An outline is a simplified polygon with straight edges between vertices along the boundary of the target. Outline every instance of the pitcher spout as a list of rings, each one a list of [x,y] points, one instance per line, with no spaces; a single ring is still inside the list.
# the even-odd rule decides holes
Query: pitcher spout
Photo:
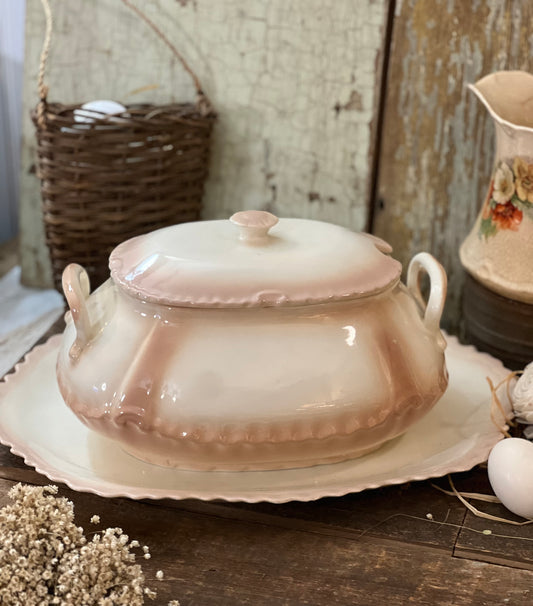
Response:
[[[480,79],[474,84],[468,84],[469,88],[479,99],[487,109],[495,122],[503,126],[507,126],[507,130],[529,131],[533,133],[533,74],[522,71],[500,71],[488,75]]]

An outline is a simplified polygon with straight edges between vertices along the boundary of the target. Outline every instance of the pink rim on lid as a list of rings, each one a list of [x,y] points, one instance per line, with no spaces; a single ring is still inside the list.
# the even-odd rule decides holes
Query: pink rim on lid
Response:
[[[400,279],[401,264],[388,255],[393,250],[386,242],[368,234],[355,233],[343,227],[319,221],[300,219],[279,219],[266,211],[244,211],[234,214],[230,219],[179,224],[128,240],[115,248],[110,257],[111,278],[131,295],[143,300],[171,306],[202,307],[242,307],[314,304],[368,296],[382,291]]]

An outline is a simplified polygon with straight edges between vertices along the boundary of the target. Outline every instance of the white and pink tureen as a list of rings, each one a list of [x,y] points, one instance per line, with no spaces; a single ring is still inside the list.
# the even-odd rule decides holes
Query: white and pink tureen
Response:
[[[217,470],[274,469],[329,463],[363,455],[402,433],[434,405],[446,388],[445,342],[438,326],[446,292],[446,276],[441,266],[427,253],[416,255],[409,265],[406,288],[400,281],[401,265],[389,255],[391,248],[383,240],[330,224],[311,220],[281,219],[263,211],[243,211],[226,220],[189,223],[166,228],[123,242],[110,255],[111,278],[90,296],[87,274],[79,265],[67,266],[62,280],[70,310],[57,364],[58,383],[65,402],[88,427],[121,443],[127,452],[152,463],[186,469]],[[419,289],[419,271],[430,274],[430,294],[426,305]]]

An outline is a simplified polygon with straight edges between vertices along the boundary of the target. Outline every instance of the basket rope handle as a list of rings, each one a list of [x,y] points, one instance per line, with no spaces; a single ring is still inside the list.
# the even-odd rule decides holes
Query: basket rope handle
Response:
[[[37,109],[37,119],[39,127],[44,127],[44,116],[48,91],[48,87],[44,81],[45,70],[50,48],[53,24],[53,19],[49,2],[49,0],[41,0],[41,2],[45,16],[46,22],[46,26],[45,37],[40,57],[40,62],[38,76],[38,91],[40,100]]]
[[[151,28],[168,47],[175,56],[180,62],[185,71],[187,72],[193,81],[197,94],[197,104],[204,115],[212,112],[212,106],[208,98],[203,91],[199,79],[176,48],[151,19],[129,0],[123,0],[121,1],[134,12],[144,21],[148,24]]]
[[[211,102],[203,91],[199,79],[176,48],[152,20],[147,17],[143,12],[128,0],[121,1],[144,21],[145,21],[158,36],[169,48],[193,81],[197,95],[196,103],[202,115],[207,115],[213,111]],[[45,70],[50,48],[53,24],[53,18],[50,6],[49,0],[41,0],[46,21],[46,31],[43,46],[41,53],[38,77],[38,89],[40,101],[37,110],[37,119],[39,126],[44,127],[44,116],[48,91],[48,86],[44,83]]]

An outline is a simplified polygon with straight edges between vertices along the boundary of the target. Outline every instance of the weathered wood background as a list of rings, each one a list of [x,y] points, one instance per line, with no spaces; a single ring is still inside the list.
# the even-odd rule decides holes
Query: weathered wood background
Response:
[[[415,252],[429,250],[443,263],[448,272],[449,290],[444,321],[451,330],[456,329],[460,315],[460,300],[464,274],[458,258],[458,249],[472,226],[488,187],[493,158],[493,124],[486,111],[465,86],[494,71],[509,69],[533,70],[533,2],[529,0],[479,0],[471,2],[460,0],[406,0],[396,3],[392,41],[389,51],[389,75],[385,95],[385,108],[379,162],[378,194],[374,208],[373,231],[391,243],[396,256],[405,263]]]
[[[457,250],[472,224],[487,185],[492,159],[492,126],[484,111],[467,91],[465,85],[497,69],[531,69],[533,65],[533,5],[530,0],[290,0],[153,0],[138,4],[187,57],[219,113],[205,202],[204,218],[226,218],[236,210],[246,208],[268,209],[280,215],[322,219],[359,230],[369,229],[389,240],[404,265],[415,252],[428,249],[442,261],[450,276],[450,292],[444,324],[453,331],[458,325],[462,276]],[[125,102],[163,102],[192,99],[193,88],[163,43],[119,0],[52,0],[55,28],[47,78],[51,101],[72,102],[109,98]],[[21,247],[24,282],[34,285],[50,285],[51,277],[41,224],[39,186],[32,167],[35,160],[34,131],[27,114],[37,101],[36,80],[45,22],[39,0],[27,1],[23,145],[21,183]]]

